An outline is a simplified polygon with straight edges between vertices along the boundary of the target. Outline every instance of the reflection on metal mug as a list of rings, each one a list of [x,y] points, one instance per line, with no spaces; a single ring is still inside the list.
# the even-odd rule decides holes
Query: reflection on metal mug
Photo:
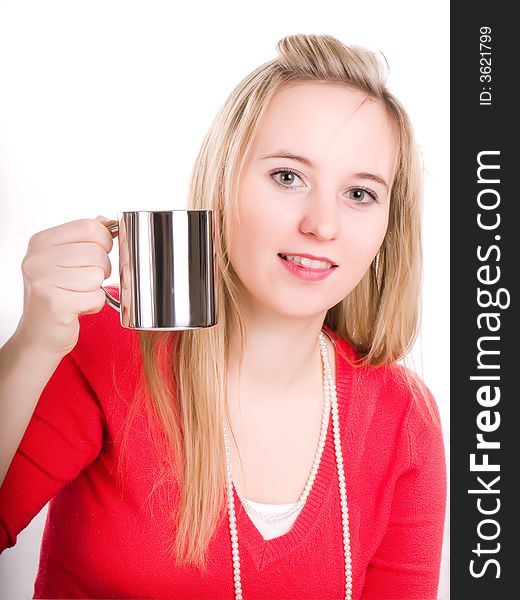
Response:
[[[215,253],[213,211],[209,209],[163,211],[131,211],[118,213],[118,222],[106,225],[109,230],[118,232],[119,252],[120,301],[116,299],[105,290],[106,302],[120,313],[121,324],[124,328],[143,330],[179,330],[211,327],[216,324],[217,304],[215,285],[217,279]]]

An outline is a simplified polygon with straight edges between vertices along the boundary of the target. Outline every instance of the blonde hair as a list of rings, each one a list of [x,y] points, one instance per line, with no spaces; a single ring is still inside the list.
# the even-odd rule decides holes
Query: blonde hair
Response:
[[[212,328],[174,332],[137,331],[142,361],[141,381],[132,403],[123,438],[125,442],[133,417],[141,404],[148,415],[150,436],[161,468],[155,488],[173,489],[175,480],[179,491],[177,506],[171,508],[171,537],[164,552],[179,565],[190,563],[206,571],[206,549],[216,529],[226,516],[226,476],[222,421],[227,414],[226,384],[229,337],[232,325],[238,326],[243,348],[244,332],[238,301],[238,279],[230,263],[227,242],[231,216],[238,213],[237,185],[259,124],[273,95],[290,82],[320,81],[350,86],[382,102],[398,134],[398,153],[391,198],[388,231],[377,255],[364,277],[346,298],[327,312],[325,324],[353,345],[359,357],[356,367],[386,365],[404,357],[413,345],[419,329],[422,262],[421,227],[422,171],[411,125],[404,109],[385,86],[386,72],[382,63],[374,53],[357,46],[347,46],[331,36],[298,34],[285,37],[277,43],[278,57],[260,66],[238,84],[222,106],[204,139],[193,169],[189,192],[188,208],[213,208],[216,216],[216,256],[220,276],[218,280],[218,324]],[[400,369],[414,394],[426,398],[419,379],[406,369]]]

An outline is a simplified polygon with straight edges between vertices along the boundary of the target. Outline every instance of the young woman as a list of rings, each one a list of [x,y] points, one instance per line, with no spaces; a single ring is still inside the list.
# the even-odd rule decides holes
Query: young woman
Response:
[[[324,35],[292,35],[278,42],[278,57],[255,70],[236,87],[217,116],[204,141],[193,171],[189,208],[214,208],[218,221],[219,321],[213,328],[175,332],[138,332],[121,328],[117,314],[104,304],[103,280],[110,275],[111,236],[101,219],[81,219],[33,235],[22,267],[25,287],[24,311],[16,332],[2,349],[1,417],[10,429],[2,442],[3,484],[0,490],[0,541],[3,548],[13,546],[19,533],[50,499],[34,597],[314,599],[351,598],[435,599],[438,582],[446,492],[444,452],[437,408],[429,390],[412,370],[396,363],[409,352],[418,331],[421,271],[421,168],[409,118],[399,102],[385,87],[384,71],[374,54]]]

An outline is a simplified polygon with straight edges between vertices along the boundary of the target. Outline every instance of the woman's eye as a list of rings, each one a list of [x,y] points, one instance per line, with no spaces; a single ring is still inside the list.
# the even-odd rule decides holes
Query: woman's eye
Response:
[[[276,184],[285,189],[293,188],[297,189],[298,186],[294,185],[295,181],[298,180],[303,184],[301,177],[295,171],[284,169],[271,172],[270,175]],[[368,188],[359,187],[350,189],[347,193],[350,199],[354,201],[355,204],[364,205],[369,205],[378,202],[377,194]]]
[[[277,184],[284,188],[297,187],[293,184],[296,179],[303,183],[300,177],[295,172],[287,170],[278,170],[270,173],[271,176]]]
[[[378,201],[375,193],[367,189],[363,188],[353,188],[347,192],[350,198],[358,204],[371,204]]]

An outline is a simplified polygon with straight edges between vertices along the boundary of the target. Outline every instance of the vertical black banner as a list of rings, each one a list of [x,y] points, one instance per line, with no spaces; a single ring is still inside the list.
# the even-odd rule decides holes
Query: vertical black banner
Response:
[[[501,1],[451,4],[451,381],[451,599],[506,599],[518,597],[520,496],[520,395],[517,377],[520,373],[520,352],[516,341],[520,333],[517,278],[520,274],[520,192],[512,187],[520,175],[520,151],[512,146],[518,139],[518,106],[512,107],[520,79],[517,43],[519,36],[511,6]]]

